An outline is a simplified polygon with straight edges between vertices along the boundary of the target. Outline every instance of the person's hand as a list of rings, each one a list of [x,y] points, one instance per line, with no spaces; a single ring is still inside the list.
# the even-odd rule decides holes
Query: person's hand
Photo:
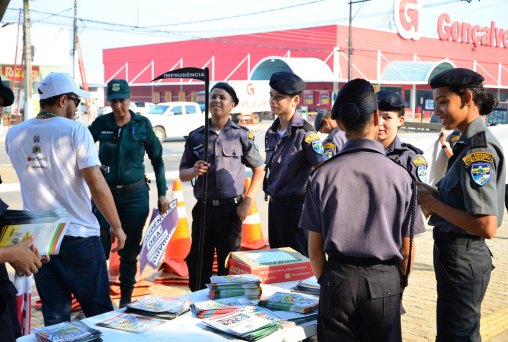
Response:
[[[117,243],[116,247],[111,250],[112,253],[118,252],[120,250],[124,247],[126,239],[126,235],[122,228],[116,228],[111,227],[110,231],[112,246],[114,243],[116,239]]]
[[[194,165],[193,167],[194,175],[196,176],[200,176],[206,173],[208,168],[209,164],[202,160],[198,160]]]
[[[36,255],[40,260],[42,263],[42,264],[46,263],[50,261],[50,257],[49,255],[45,255],[41,256],[38,249],[35,245],[36,244],[32,244],[31,249]]]
[[[10,257],[9,263],[14,269],[17,275],[21,276],[22,275],[29,276],[33,274],[38,272],[38,270],[42,265],[39,254],[33,251],[31,247],[34,240],[34,236],[30,236],[29,238],[13,246],[5,247],[10,249],[9,253]]]
[[[244,221],[248,215],[252,202],[252,198],[248,197],[245,197],[237,207],[236,210],[237,214],[241,221]]]
[[[433,214],[432,207],[435,202],[439,200],[437,198],[439,193],[436,189],[429,185],[424,183],[418,182],[417,187],[419,203],[426,217]]]
[[[158,201],[158,209],[160,214],[162,214],[166,212],[169,208],[170,203],[166,196],[159,196]]]
[[[441,145],[444,145],[446,142],[446,131],[444,127],[442,127],[439,136],[439,141]]]

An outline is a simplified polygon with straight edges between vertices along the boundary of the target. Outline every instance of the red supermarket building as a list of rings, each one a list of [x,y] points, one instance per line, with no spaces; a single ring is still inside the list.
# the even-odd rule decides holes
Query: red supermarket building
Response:
[[[184,100],[195,100],[197,91],[203,90],[203,84],[198,81],[179,79],[151,82],[156,76],[173,69],[190,66],[209,68],[211,81],[254,80],[268,80],[272,73],[281,70],[290,70],[301,76],[308,84],[304,100],[310,111],[316,108],[330,108],[333,95],[348,78],[348,26],[340,25],[326,26],[231,36],[110,49],[104,50],[103,55],[105,83],[114,78],[124,78],[131,84],[133,100],[157,102]],[[485,77],[485,86],[503,101],[508,100],[508,27],[499,27],[493,20],[488,27],[461,21],[452,14],[442,13],[435,21],[438,37],[420,37],[419,31],[421,20],[417,7],[399,8],[405,3],[418,1],[396,1],[394,10],[397,32],[360,28],[352,28],[353,51],[351,60],[352,78],[364,78],[383,89],[399,91],[413,110],[425,107],[427,99],[433,98],[427,81],[442,70],[454,67],[466,67],[477,71]]]

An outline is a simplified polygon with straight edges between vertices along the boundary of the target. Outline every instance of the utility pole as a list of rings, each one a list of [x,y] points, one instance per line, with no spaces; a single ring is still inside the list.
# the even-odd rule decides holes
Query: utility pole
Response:
[[[371,0],[361,0],[353,1],[349,0],[349,29],[348,34],[349,32],[348,43],[348,80],[349,82],[352,78],[352,56],[353,52],[352,33],[352,6],[353,4],[366,2]]]
[[[23,121],[24,121],[32,117],[33,111],[32,95],[33,91],[32,90],[33,86],[32,79],[32,53],[31,42],[30,29],[29,4],[29,0],[24,0],[24,25],[23,29],[24,53],[25,68],[24,72],[25,88],[25,95],[24,110]]]
[[[73,34],[72,63],[73,78],[76,79],[77,73],[77,67],[78,63],[77,62],[78,56],[76,52],[77,46],[77,0],[74,0],[74,15],[73,30]]]

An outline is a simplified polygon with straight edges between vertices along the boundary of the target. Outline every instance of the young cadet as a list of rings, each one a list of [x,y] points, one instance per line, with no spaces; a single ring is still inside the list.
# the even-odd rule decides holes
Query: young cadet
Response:
[[[408,260],[410,228],[414,219],[417,201],[413,190],[411,177],[406,170],[386,157],[383,145],[377,141],[379,118],[376,95],[371,84],[364,79],[356,79],[347,83],[339,92],[332,110],[332,116],[336,117],[348,140],[341,151],[314,171],[307,189],[304,208],[299,227],[309,231],[309,252],[312,268],[321,286],[319,306],[317,335],[320,342],[335,341],[401,341],[401,326],[400,309],[402,288],[399,267],[406,269]]]
[[[485,242],[485,238],[489,239],[495,236],[497,227],[501,226],[503,215],[503,204],[505,193],[505,161],[501,145],[484,123],[481,116],[488,115],[497,104],[497,99],[483,88],[484,77],[470,69],[456,68],[444,71],[432,78],[430,82],[435,103],[435,111],[446,129],[458,129],[462,134],[453,149],[453,156],[449,159],[447,173],[437,184],[437,191],[423,184],[419,185],[419,195],[422,207],[434,214],[430,217],[429,224],[434,226],[434,266],[437,283],[437,341],[481,341],[480,332],[481,304],[485,294],[493,267],[491,254]]]
[[[228,275],[228,270],[225,266],[225,259],[230,252],[240,250],[242,222],[247,216],[254,197],[261,186],[264,177],[263,162],[254,139],[254,134],[247,129],[232,122],[229,117],[232,109],[240,102],[235,91],[229,84],[220,81],[211,88],[209,103],[211,116],[208,135],[208,165],[205,161],[204,151],[205,131],[203,126],[191,132],[188,137],[180,165],[180,171],[179,176],[182,181],[190,181],[195,179],[194,194],[197,201],[192,211],[192,243],[190,252],[186,260],[189,271],[189,283],[191,291],[195,291],[205,288],[205,283],[209,282],[212,271],[215,248],[217,252],[218,268],[218,275]],[[198,244],[201,228],[201,218],[203,207],[203,182],[205,173],[208,173],[208,181],[206,202],[202,273],[201,281],[198,285],[196,276],[199,256]],[[250,188],[244,190],[245,166],[251,167],[253,174]]]
[[[155,135],[150,121],[142,115],[136,114],[129,109],[130,103],[130,87],[124,79],[114,79],[107,83],[107,97],[113,112],[98,117],[89,127],[94,140],[99,142],[99,157],[102,164],[102,171],[112,193],[127,239],[124,248],[119,252],[120,260],[120,286],[121,294],[120,303],[121,307],[131,302],[131,297],[136,281],[135,277],[137,270],[137,258],[141,249],[140,245],[146,220],[149,213],[149,195],[145,175],[144,157],[146,152],[151,161],[155,173],[158,196],[158,209],[162,213],[169,209],[169,202],[165,195],[167,190],[161,144]],[[101,227],[101,239],[106,256],[109,257],[111,243],[108,223],[99,210],[95,211]]]
[[[331,112],[325,113],[322,111],[317,114],[314,124],[314,127],[317,132],[324,133],[328,134],[327,138],[322,142],[325,156],[328,159],[339,152],[342,148],[346,141],[345,133],[341,131],[337,124],[336,120],[331,118]]]
[[[263,188],[265,192],[265,199],[270,196],[268,219],[269,244],[271,248],[290,247],[304,255],[308,255],[307,240],[307,232],[298,228],[298,224],[302,211],[305,192],[305,185],[313,168],[326,160],[320,138],[311,125],[298,114],[297,107],[301,101],[305,83],[299,76],[289,72],[277,72],[270,77],[270,102],[272,113],[278,116],[265,134],[266,163],[266,173]]]
[[[424,152],[408,143],[401,142],[397,134],[398,130],[404,123],[405,104],[400,95],[392,91],[378,91],[376,94],[378,101],[380,124],[377,140],[382,143],[385,149],[387,157],[393,160],[410,172],[413,178],[421,182],[427,182],[427,163],[425,159],[422,155]]]

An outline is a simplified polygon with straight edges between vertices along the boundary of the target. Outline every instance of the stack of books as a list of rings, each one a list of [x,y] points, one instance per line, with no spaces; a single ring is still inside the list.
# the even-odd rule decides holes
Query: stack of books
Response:
[[[243,310],[237,310],[229,314],[219,316],[211,318],[203,319],[202,322],[214,330],[225,333],[232,336],[249,341],[256,341],[265,337],[273,333],[281,328],[281,325],[276,317],[272,316],[261,308],[257,308],[255,311]]]
[[[302,294],[282,292],[277,292],[273,294],[273,295],[266,299],[258,301],[258,305],[272,310],[289,311],[305,314],[307,314],[317,310],[319,303],[319,298],[306,296]]]
[[[256,306],[251,303],[247,297],[232,297],[230,298],[226,298],[214,300],[195,302],[191,305],[191,310],[197,317],[201,319],[215,317],[222,315],[231,313],[238,310],[244,310],[255,311]]]
[[[167,297],[145,296],[138,300],[126,305],[126,311],[129,313],[135,313],[165,319],[173,319],[190,310],[191,300],[171,297]]]
[[[255,300],[260,298],[262,291],[260,284],[261,281],[259,277],[248,274],[243,274],[241,275],[211,276],[211,284],[206,285],[209,287],[209,295],[210,299],[217,299],[222,298],[244,296],[251,300]]]
[[[34,329],[33,330],[38,341],[43,342],[51,342],[55,341],[64,342],[70,341],[83,342],[98,342],[103,340],[99,337],[103,334],[98,330],[91,328],[81,321],[76,320],[71,322],[64,322],[50,326]]]
[[[313,276],[309,278],[301,281],[293,288],[292,287],[292,291],[297,292],[305,293],[306,294],[315,295],[319,296],[320,292],[320,285],[317,281],[316,277],[314,276]]]

